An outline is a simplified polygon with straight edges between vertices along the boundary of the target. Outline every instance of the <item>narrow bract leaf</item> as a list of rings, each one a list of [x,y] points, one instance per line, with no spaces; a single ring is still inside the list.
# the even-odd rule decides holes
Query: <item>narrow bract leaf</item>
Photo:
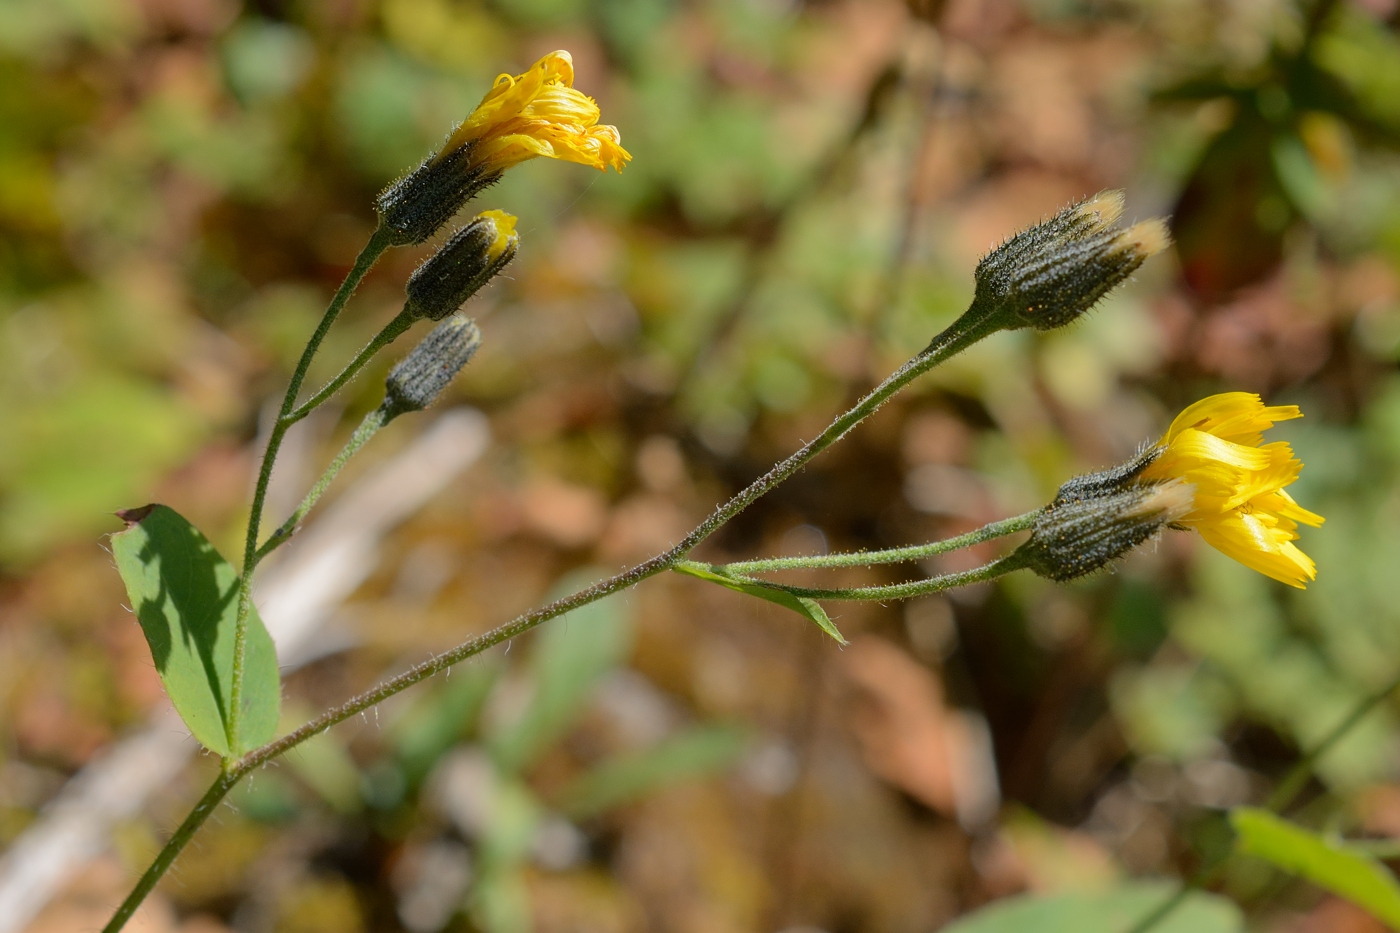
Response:
[[[146,637],[155,665],[174,707],[197,740],[220,756],[239,755],[274,738],[280,708],[280,685],[275,648],[255,609],[247,620],[242,712],[237,747],[230,750],[228,740],[229,699],[231,691],[238,575],[198,530],[173,510],[160,504],[118,513],[129,526],[111,537],[112,551],[134,611]]]
[[[675,565],[673,569],[678,572],[716,583],[730,589],[766,600],[788,608],[813,622],[823,631],[842,645],[848,644],[820,604],[812,599],[791,594],[779,588],[737,580],[716,572],[701,564],[689,562]]]
[[[1265,810],[1242,807],[1231,810],[1230,821],[1238,836],[1237,845],[1239,851],[1261,858],[1282,870],[1302,877],[1366,910],[1393,929],[1400,930],[1400,883],[1375,857],[1349,849],[1286,821]]]

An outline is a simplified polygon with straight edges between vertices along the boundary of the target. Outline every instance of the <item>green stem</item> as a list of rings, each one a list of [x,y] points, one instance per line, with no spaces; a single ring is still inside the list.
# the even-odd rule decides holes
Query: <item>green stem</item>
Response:
[[[821,600],[852,601],[878,601],[908,599],[940,592],[949,589],[990,580],[1026,566],[1026,559],[1019,551],[974,569],[900,584],[846,588],[814,588],[787,585],[731,573],[728,568],[697,564],[695,566],[717,573],[723,573],[747,584],[754,584],[786,592],[795,596]],[[679,561],[675,565],[691,563]]]
[[[793,455],[781,462],[721,506],[674,547],[608,579],[526,613],[505,624],[427,660],[324,713],[290,733],[236,758],[225,759],[223,779],[230,787],[247,773],[337,724],[430,677],[556,617],[633,586],[674,566],[722,525],[809,462],[920,375],[979,340],[1002,328],[984,316],[970,310],[914,357]],[[176,832],[141,881],[146,886],[129,897],[130,914],[176,857],[207,814],[191,824],[189,833]],[[115,918],[103,933],[116,933],[126,920]],[[256,565],[257,549],[249,550],[245,564]],[[180,830],[196,818],[193,813]],[[212,788],[206,799],[216,799]]]
[[[788,557],[730,563],[711,568],[714,572],[741,575],[793,569],[827,569],[870,566],[913,561],[950,552],[1029,529],[1040,509],[984,526],[960,536],[932,543],[881,550],[802,557]]]
[[[392,245],[388,229],[381,224],[372,235],[334,296],[316,330],[308,342],[293,373],[276,420],[273,425],[259,471],[248,522],[235,621],[227,738],[231,755],[237,755],[242,746],[239,736],[242,708],[242,694],[246,649],[247,620],[251,607],[251,583],[257,560],[257,545],[261,518],[274,463],[289,425],[284,421],[291,411],[314,356],[341,311],[362,280],[384,252]]]
[[[345,445],[296,509],[256,552],[255,563],[260,561],[279,546],[291,538],[299,524],[311,510],[352,456],[356,453],[386,424],[393,418],[393,413],[382,406],[367,414]]]
[[[1381,690],[1363,699],[1318,743],[1290,768],[1264,805],[1267,810],[1278,813],[1291,804],[1306,785],[1317,762],[1325,755],[1370,713],[1400,687],[1399,677]]]
[[[1371,712],[1400,687],[1400,677],[1381,690],[1363,699],[1318,743],[1295,763],[1284,776],[1265,804],[1264,810],[1278,814],[1289,806],[1306,785],[1317,762]],[[1228,852],[1204,866],[1184,885],[1149,914],[1138,921],[1127,933],[1147,933],[1178,908],[1192,892],[1201,889],[1216,877],[1230,856]]]
[[[1384,861],[1390,861],[1400,859],[1400,839],[1369,839],[1347,840],[1343,843],[1343,848]]]
[[[304,403],[278,420],[287,428],[303,419],[332,396],[343,386],[357,375],[376,354],[411,327],[418,317],[405,309],[385,326],[338,375]]]
[[[116,933],[122,929],[173,862],[180,852],[209,817],[226,794],[237,783],[238,777],[222,772],[171,837],[146,871],[103,929],[103,933]]]

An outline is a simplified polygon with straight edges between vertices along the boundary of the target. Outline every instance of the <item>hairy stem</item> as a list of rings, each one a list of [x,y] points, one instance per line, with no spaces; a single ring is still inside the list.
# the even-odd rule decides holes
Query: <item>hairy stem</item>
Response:
[[[381,225],[370,238],[328,306],[319,325],[309,340],[293,373],[276,420],[271,431],[259,472],[248,522],[235,621],[234,645],[227,731],[227,742],[232,756],[241,750],[239,735],[242,709],[242,694],[246,649],[247,620],[251,607],[251,583],[257,560],[257,544],[262,513],[274,464],[289,425],[284,420],[292,410],[310,365],[329,330],[363,278],[391,244],[389,231]]]
[[[221,773],[172,836],[103,929],[103,933],[117,933],[133,915],[179,853],[195,834],[238,780],[239,775]]]
[[[236,758],[226,759],[217,796],[213,787],[204,800],[215,802],[247,773],[335,725],[440,672],[554,618],[635,585],[676,565],[693,549],[749,505],[801,469],[920,375],[986,336],[1002,328],[998,323],[971,311],[935,338],[928,346],[828,426],[822,433],[724,503],[674,547],[610,578],[524,614],[511,621],[421,663],[330,710],[288,734]],[[124,905],[125,917],[115,917],[103,933],[116,933],[170,865],[208,814],[192,814],[165,846]],[[250,544],[245,560],[245,574],[240,593],[241,612],[252,567],[256,565],[257,549]],[[256,497],[252,530],[261,508],[260,497]],[[381,244],[364,266],[365,271],[384,248]],[[270,473],[270,457],[264,462],[264,473]],[[265,478],[259,482],[259,492],[265,494]],[[372,253],[374,240],[360,258]],[[275,447],[270,439],[269,454],[275,456]],[[291,402],[284,404],[284,413],[291,411]]]
[[[956,537],[932,543],[881,550],[811,556],[786,557],[730,563],[709,568],[715,572],[731,575],[741,575],[793,569],[828,569],[870,566],[914,561],[950,552],[1025,530],[1030,528],[1040,510],[1036,510],[997,522]]]
[[[411,327],[417,317],[405,309],[386,325],[337,376],[303,404],[278,419],[286,428],[303,419],[332,396],[364,368],[367,363],[382,349]]]
[[[730,574],[741,581],[780,590],[795,596],[821,600],[848,601],[878,601],[908,599],[940,592],[953,588],[986,581],[1026,567],[1026,559],[1017,551],[1005,557],[973,569],[900,584],[846,588],[817,588],[786,585]],[[718,572],[719,568],[706,567],[706,569]]]
[[[367,414],[345,445],[296,509],[256,552],[255,562],[260,562],[266,555],[291,538],[299,524],[311,510],[351,457],[361,449],[393,416],[382,406]]]
[[[1312,774],[1316,763],[1370,713],[1400,687],[1399,677],[1381,690],[1362,699],[1327,735],[1300,758],[1283,777],[1264,805],[1268,812],[1280,813],[1289,806],[1306,785]],[[1147,933],[1168,917],[1184,902],[1191,892],[1201,889],[1215,878],[1232,853],[1228,852],[1206,864],[1184,885],[1131,927],[1126,933]]]

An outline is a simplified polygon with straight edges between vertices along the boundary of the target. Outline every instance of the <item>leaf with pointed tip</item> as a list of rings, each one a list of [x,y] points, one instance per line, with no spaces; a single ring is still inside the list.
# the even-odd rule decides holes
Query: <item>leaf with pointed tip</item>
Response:
[[[1330,841],[1264,810],[1239,806],[1230,812],[1230,823],[1238,835],[1237,844],[1239,851],[1265,860],[1284,871],[1298,875],[1368,911],[1393,929],[1400,930],[1400,883],[1378,860],[1369,855]]]
[[[675,571],[719,584],[724,587],[781,605],[799,614],[813,622],[824,632],[843,645],[849,644],[817,601],[809,598],[800,597],[778,588],[736,579],[717,572],[709,566],[692,562],[683,562],[672,567]]]
[[[239,575],[196,528],[169,507],[155,504],[118,513],[128,528],[111,536],[113,555],[167,693],[189,730],[205,747],[222,756],[239,755],[275,737],[280,705],[280,682],[274,644],[254,608],[247,619],[242,709],[238,738],[233,749],[227,741]]]

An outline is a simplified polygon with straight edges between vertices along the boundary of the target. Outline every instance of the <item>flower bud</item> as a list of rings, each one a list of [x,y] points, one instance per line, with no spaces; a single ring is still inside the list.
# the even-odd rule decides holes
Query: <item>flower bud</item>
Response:
[[[1037,516],[1030,539],[1018,550],[1036,574],[1057,581],[1067,581],[1098,571],[1155,535],[1158,531],[1187,514],[1194,504],[1194,487],[1180,482],[1133,485],[1130,477],[1108,476],[1109,471],[1068,481],[1053,502]]]
[[[432,405],[475,353],[481,343],[481,334],[476,324],[462,314],[453,314],[439,324],[401,361],[391,370],[386,380],[386,393],[383,406],[391,417],[405,412],[422,410]]]
[[[1091,308],[1096,302],[1138,268],[1146,258],[1166,249],[1171,239],[1161,218],[1145,221],[1120,231],[1113,226],[1122,212],[1122,192],[1109,191],[1067,208],[1047,220],[1015,235],[982,259],[977,266],[974,305],[1009,329],[1029,327],[1044,331],[1067,324]]]
[[[406,309],[417,317],[440,320],[453,313],[515,256],[519,238],[515,231],[516,217],[498,210],[483,212],[448,239],[446,243],[411,275],[406,287],[407,299]]]

